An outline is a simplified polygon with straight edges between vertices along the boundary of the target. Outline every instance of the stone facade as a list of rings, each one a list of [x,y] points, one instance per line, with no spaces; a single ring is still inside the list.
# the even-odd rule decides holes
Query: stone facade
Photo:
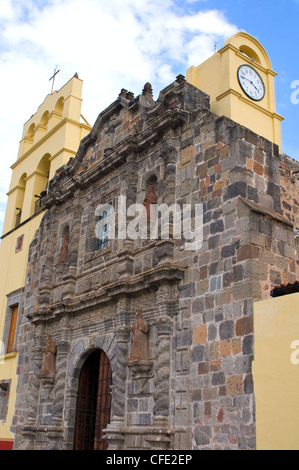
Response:
[[[58,171],[51,183],[45,203],[48,208],[30,248],[19,340],[18,390],[13,428],[16,449],[73,449],[79,373],[85,360],[97,347],[107,353],[112,369],[112,398],[111,419],[106,431],[109,449],[255,449],[255,404],[251,365],[254,353],[253,320],[253,302],[269,297],[273,285],[295,281],[297,264],[294,235],[297,219],[289,216],[298,205],[295,195],[295,182],[281,190],[282,165],[289,165],[287,157],[279,155],[277,146],[227,118],[213,114],[209,108],[209,97],[180,77],[161,92],[157,101],[153,100],[150,84],[146,84],[141,95],[135,98],[132,93],[122,90],[117,100],[100,114],[91,132],[81,143],[76,157]],[[111,239],[109,245],[99,249],[95,231],[98,204],[108,203],[117,209],[117,196],[126,196],[126,206],[145,201],[149,186],[153,186],[158,204],[203,205],[203,244],[197,251],[185,250],[184,240],[172,237],[153,239]],[[148,358],[131,360],[134,335],[131,327],[139,309],[147,325]],[[50,373],[43,373],[46,345],[50,338],[55,346],[55,365],[51,361]]]

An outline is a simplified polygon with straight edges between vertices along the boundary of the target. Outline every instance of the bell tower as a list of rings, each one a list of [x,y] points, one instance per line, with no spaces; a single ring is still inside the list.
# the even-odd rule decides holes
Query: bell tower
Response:
[[[186,73],[186,80],[206,93],[210,96],[211,110],[217,114],[226,116],[278,145],[281,152],[281,122],[284,118],[276,113],[274,79],[277,74],[273,71],[269,57],[263,46],[252,36],[244,32],[238,32],[226,41],[223,47],[206,61],[197,66],[191,66]]]

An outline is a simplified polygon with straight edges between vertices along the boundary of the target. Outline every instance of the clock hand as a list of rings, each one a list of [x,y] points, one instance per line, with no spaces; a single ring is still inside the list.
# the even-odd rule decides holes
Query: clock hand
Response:
[[[258,89],[251,80],[244,76],[241,76],[241,78],[248,80],[254,87],[258,92],[259,90]]]
[[[244,79],[245,79],[251,82],[250,79],[246,78],[248,77],[242,76],[240,77]]]

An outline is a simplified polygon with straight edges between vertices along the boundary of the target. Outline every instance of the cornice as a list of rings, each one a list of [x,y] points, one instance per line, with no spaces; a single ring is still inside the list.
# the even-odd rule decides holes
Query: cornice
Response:
[[[119,297],[135,295],[137,292],[157,290],[164,282],[169,283],[177,283],[182,280],[185,272],[185,268],[179,265],[167,263],[139,274],[121,279],[117,281],[86,294],[77,296],[72,299],[45,307],[39,309],[33,313],[27,315],[32,323],[52,321],[58,318],[63,314],[70,314],[68,315],[83,313],[87,310],[89,311],[102,305],[117,301]]]
[[[88,130],[91,128],[85,124],[71,119],[66,117],[66,118],[62,119],[57,125],[46,134],[42,137],[41,137],[39,141],[32,145],[33,146],[29,149],[19,158],[17,160],[14,164],[12,164],[10,168],[14,169],[34,152],[50,138],[61,128],[65,125],[68,124],[81,128],[84,128]]]
[[[240,100],[261,112],[270,117],[273,119],[274,118],[283,121],[284,119],[285,118],[275,112],[272,112],[268,110],[256,103],[245,97],[240,93],[232,89],[228,89],[227,91],[216,97],[216,101],[219,101],[226,97],[226,96],[233,95],[239,99]]]

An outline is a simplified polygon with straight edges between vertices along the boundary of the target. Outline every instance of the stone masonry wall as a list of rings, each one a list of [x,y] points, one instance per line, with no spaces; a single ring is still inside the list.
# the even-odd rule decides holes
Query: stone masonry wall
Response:
[[[299,166],[298,162],[285,155],[281,155],[279,164],[280,172],[280,189],[282,201],[281,207],[284,215],[290,222],[294,224],[294,232],[296,251],[296,279],[299,280],[299,262],[298,258],[299,236],[299,202],[298,198],[299,178]],[[284,279],[282,283],[286,283]]]
[[[242,449],[255,448],[255,429],[254,390],[251,372],[251,365],[253,358],[253,302],[270,296],[271,287],[282,281],[287,283],[295,280],[294,258],[295,254],[292,222],[285,218],[281,208],[278,152],[275,145],[224,118],[209,114],[197,122],[184,153],[194,155],[188,166],[192,167],[193,182],[197,176],[200,190],[196,193],[198,201],[204,203],[204,241],[202,249],[194,258],[195,267],[193,281],[182,293],[185,302],[189,298],[192,339],[190,372],[193,432],[192,443],[194,449],[209,448],[223,448]]]

